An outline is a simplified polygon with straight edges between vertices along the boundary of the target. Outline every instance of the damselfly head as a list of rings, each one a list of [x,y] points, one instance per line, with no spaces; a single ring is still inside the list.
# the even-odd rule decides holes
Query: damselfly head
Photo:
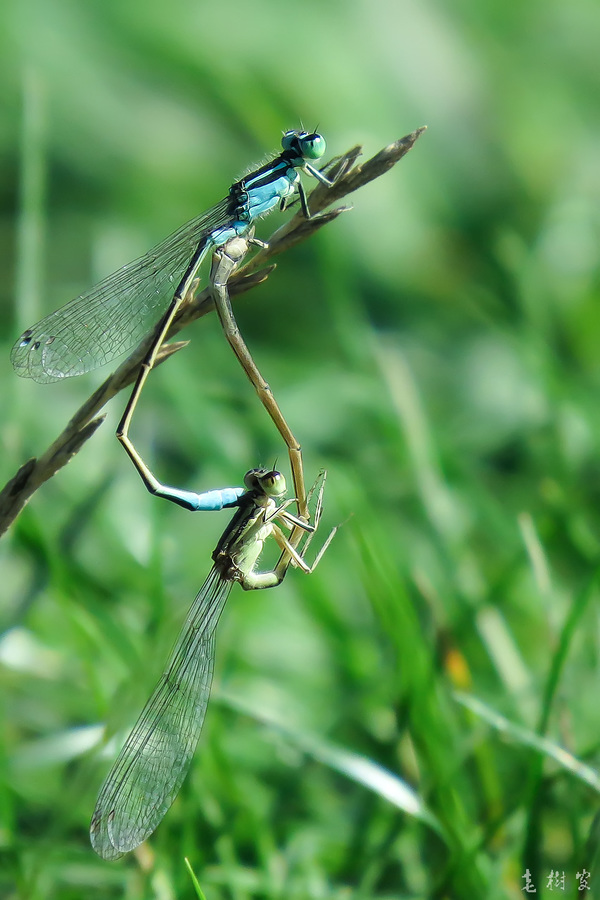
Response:
[[[316,132],[308,133],[304,131],[291,130],[284,133],[282,140],[282,146],[285,151],[293,151],[300,157],[314,160],[319,159],[325,154],[326,148],[326,142],[323,136]]]
[[[279,472],[275,470],[269,470],[262,468],[256,468],[248,471],[244,477],[244,484],[248,490],[259,490],[268,497],[279,497],[287,491],[285,477]]]

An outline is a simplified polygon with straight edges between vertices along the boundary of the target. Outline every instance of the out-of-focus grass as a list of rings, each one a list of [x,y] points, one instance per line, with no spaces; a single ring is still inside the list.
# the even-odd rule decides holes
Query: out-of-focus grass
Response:
[[[232,179],[276,145],[283,127],[320,124],[333,155],[360,140],[369,152],[425,123],[430,130],[394,172],[355,196],[355,209],[284,260],[268,283],[237,304],[240,326],[305,450],[306,470],[329,469],[325,526],[348,519],[312,578],[294,572],[277,591],[233,595],[219,630],[215,690],[198,754],[182,793],[148,846],[117,865],[97,860],[87,841],[88,819],[108,761],[99,758],[101,724],[113,733],[132,724],[207,568],[226,515],[196,516],[149,498],[112,436],[122,403],[79,456],[36,496],[1,545],[0,682],[3,727],[0,802],[0,893],[24,899],[194,897],[186,855],[207,898],[281,898],[518,897],[528,868],[541,896],[551,871],[566,878],[565,896],[577,896],[577,873],[590,870],[597,894],[598,626],[596,575],[600,529],[600,356],[597,5],[590,2],[506,5],[357,2],[295,6],[129,2],[28,1],[3,5],[0,64],[3,87],[0,331],[1,483],[30,455],[43,451],[104,374],[41,387],[15,378],[7,358],[18,332],[221,197]],[[199,489],[237,483],[248,466],[285,460],[284,451],[212,320],[189,329],[191,346],[152,375],[134,426],[135,440],[164,480]]]

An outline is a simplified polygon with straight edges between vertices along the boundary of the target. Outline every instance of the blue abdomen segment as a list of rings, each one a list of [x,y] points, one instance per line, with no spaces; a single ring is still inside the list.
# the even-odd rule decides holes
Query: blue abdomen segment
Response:
[[[201,494],[193,494],[196,504],[195,509],[202,511],[214,511],[219,510],[237,505],[237,502],[240,496],[245,493],[245,489],[240,487],[234,488],[227,488],[205,492]]]
[[[156,495],[173,502],[191,511],[217,511],[237,505],[238,498],[246,491],[243,487],[227,488],[200,493],[179,489],[172,487],[162,486],[161,490],[156,492]]]

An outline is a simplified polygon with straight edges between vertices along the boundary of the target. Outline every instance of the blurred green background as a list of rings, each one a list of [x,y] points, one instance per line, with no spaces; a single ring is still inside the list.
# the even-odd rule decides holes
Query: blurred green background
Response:
[[[182,858],[187,855],[209,900],[519,897],[527,869],[539,896],[580,896],[578,874],[592,872],[588,896],[600,896],[598,799],[600,635],[596,580],[600,534],[599,11],[597,2],[443,3],[378,0],[296,4],[130,0],[9,0],[0,11],[1,128],[0,412],[2,485],[26,458],[44,451],[107,371],[51,386],[16,378],[7,356],[21,330],[146,249],[223,196],[232,180],[278,147],[281,131],[301,124],[324,132],[331,157],[360,141],[367,156],[424,123],[430,128],[399,166],[352,197],[354,209],[282,259],[269,281],[236,304],[242,331],[303,447],[307,473],[329,469],[325,526],[346,522],[312,578],[293,572],[279,589],[246,595],[235,588],[219,630],[214,694],[199,750],[182,793],[147,847],[111,865],[94,856],[86,837],[90,814],[114,747],[102,758],[102,724],[113,735],[133,723],[203,577],[228,514],[191,515],[148,496],[113,435],[125,397],[112,401],[105,424],[72,463],[39,491],[0,545],[2,584],[0,614],[0,896],[14,898],[188,898],[195,895]],[[210,316],[187,330],[190,346],[152,376],[133,427],[135,441],[163,481],[200,490],[237,483],[249,466],[286,462],[283,447]],[[342,773],[345,750],[358,754],[410,784],[432,818],[392,802],[374,768],[371,789]],[[258,231],[264,239],[282,220],[275,213]]]

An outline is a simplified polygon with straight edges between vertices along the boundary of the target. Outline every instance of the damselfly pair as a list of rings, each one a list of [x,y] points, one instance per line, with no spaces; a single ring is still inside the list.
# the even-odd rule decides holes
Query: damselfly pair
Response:
[[[213,669],[216,625],[233,583],[237,581],[246,591],[279,585],[291,564],[311,573],[334,535],[332,531],[311,567],[303,557],[321,516],[324,476],[319,481],[313,525],[308,522],[308,503],[312,491],[306,494],[300,447],[250,354],[233,318],[227,281],[248,250],[255,221],[277,207],[282,210],[297,193],[306,219],[311,217],[300,171],[331,187],[332,182],[310,163],[325,154],[325,139],[317,133],[290,130],[283,135],[281,154],[231,186],[228,196],[205,214],[192,220],[152,250],[24,332],[12,350],[11,358],[17,373],[43,383],[77,375],[104,364],[129,350],[154,327],[151,341],[116,433],[150,492],[191,510],[237,509],[213,553],[214,564],[191,609],[164,672],[101,789],[91,824],[91,839],[95,850],[106,859],[114,859],[137,846],[154,831],[179,791],[197,745],[209,697]],[[128,436],[131,420],[143,386],[183,300],[192,292],[200,265],[210,251],[213,255],[210,282],[215,305],[227,338],[288,448],[299,516],[289,513],[284,476],[274,470],[254,469],[245,474],[244,487],[197,493],[163,485],[152,473]],[[266,539],[272,534],[283,552],[273,571],[255,572]],[[167,309],[155,326],[173,285],[177,285]],[[288,538],[281,529],[281,524],[292,530]]]

